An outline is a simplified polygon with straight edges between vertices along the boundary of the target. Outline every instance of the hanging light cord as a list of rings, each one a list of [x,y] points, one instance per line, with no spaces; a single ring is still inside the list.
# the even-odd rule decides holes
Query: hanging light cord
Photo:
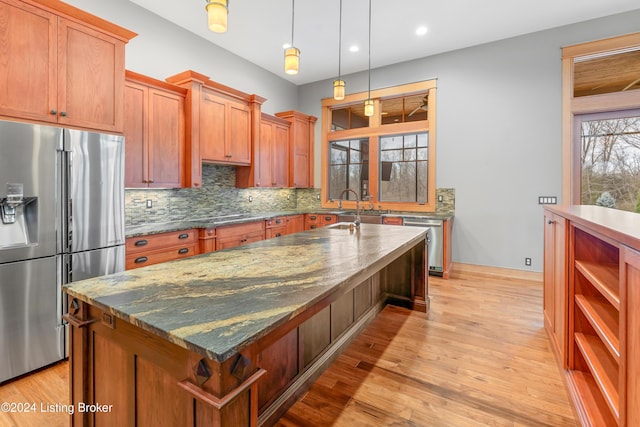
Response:
[[[338,66],[339,66],[338,80],[341,80],[341,45],[342,15],[342,0],[340,0],[340,4],[339,23],[339,62]]]
[[[370,99],[371,77],[371,0],[369,0],[369,24],[368,45],[368,67],[369,71],[368,82],[368,99]]]
[[[295,18],[294,20],[295,14],[295,0],[292,0],[292,22],[291,41],[291,47],[295,47],[294,42],[294,30]]]

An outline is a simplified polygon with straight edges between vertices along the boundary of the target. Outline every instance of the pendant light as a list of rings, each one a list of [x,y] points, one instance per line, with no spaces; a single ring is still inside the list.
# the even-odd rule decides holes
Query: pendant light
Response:
[[[371,97],[371,35],[371,0],[369,0],[369,18],[368,51],[368,99],[365,100],[364,105],[364,112],[365,116],[370,117],[374,115],[374,103]]]
[[[295,11],[295,0],[292,0],[292,20],[291,41],[291,46],[285,49],[285,73],[292,75],[298,74],[299,70],[299,66],[300,50],[294,47],[294,33]]]
[[[223,33],[227,31],[228,5],[228,0],[207,0],[206,10],[208,15],[208,26],[211,31],[219,33]]]
[[[333,98],[336,100],[343,100],[345,96],[345,81],[341,79],[341,41],[342,19],[342,0],[340,0],[339,23],[339,46],[338,53],[339,51],[338,70],[338,77],[333,83]]]

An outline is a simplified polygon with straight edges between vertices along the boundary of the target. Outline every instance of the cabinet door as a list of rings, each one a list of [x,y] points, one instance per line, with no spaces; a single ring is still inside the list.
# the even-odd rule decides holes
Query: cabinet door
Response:
[[[289,129],[288,127],[276,124],[273,128],[272,155],[271,169],[272,181],[271,185],[274,187],[287,187],[289,179],[288,163],[289,161]]]
[[[0,115],[45,121],[56,122],[58,117],[50,111],[57,111],[56,62],[56,39],[57,17],[51,14],[21,2],[13,0],[2,0],[0,4],[0,31],[2,38],[0,53]]]
[[[227,161],[224,143],[225,138],[226,105],[225,100],[210,90],[203,88],[200,106],[200,131],[200,154],[203,161]]]
[[[184,98],[176,94],[151,88],[149,92],[149,187],[179,188],[183,185],[184,122],[183,118]]]
[[[147,188],[148,170],[146,135],[147,133],[146,125],[147,121],[147,87],[131,82],[127,82],[125,86],[124,99],[124,109],[125,163],[125,187],[130,188]]]
[[[638,356],[640,352],[640,310],[637,309],[640,305],[640,252],[623,246],[621,252],[622,257],[621,262],[622,269],[621,276],[621,285],[626,293],[623,297],[626,301],[623,311],[624,320],[620,328],[626,332],[626,336],[622,338],[624,342],[623,350],[626,361],[626,384],[622,383],[626,389],[621,394],[624,400],[621,406],[626,409],[622,415],[621,425],[634,426],[640,422],[640,360]]]
[[[69,20],[60,18],[58,28],[58,116],[60,124],[117,132],[123,132],[124,58],[124,42]]]
[[[259,138],[256,142],[257,146],[255,148],[255,158],[256,164],[252,166],[255,168],[255,187],[270,187],[272,183],[272,157],[273,131],[274,126],[270,123],[262,121],[260,125],[260,134]]]
[[[248,105],[237,102],[228,101],[227,108],[228,119],[227,124],[227,133],[225,141],[226,149],[225,156],[229,162],[236,164],[244,164],[249,165],[251,162],[251,112]]]
[[[296,118],[293,125],[293,141],[291,141],[292,150],[291,151],[292,158],[291,175],[292,186],[296,188],[308,188],[310,185],[310,142],[309,138],[310,132],[310,123]]]
[[[304,231],[304,215],[292,215],[286,217],[286,234],[290,234],[299,232]]]
[[[543,287],[543,308],[545,325],[551,338],[551,343],[560,360],[563,367],[567,367],[566,334],[567,298],[566,294],[567,286],[566,270],[567,260],[567,232],[566,219],[554,214],[546,212],[544,218],[545,223],[544,240],[544,264]]]

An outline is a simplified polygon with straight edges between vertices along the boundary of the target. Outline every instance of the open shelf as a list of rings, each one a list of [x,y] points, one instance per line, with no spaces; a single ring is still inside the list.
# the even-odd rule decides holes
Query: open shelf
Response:
[[[569,371],[567,376],[569,387],[573,393],[575,405],[579,410],[580,418],[587,417],[587,423],[582,425],[601,426],[617,426],[617,422],[603,398],[599,389],[592,375],[588,372],[576,371]]]
[[[614,306],[616,310],[620,310],[619,274],[619,268],[618,264],[602,263],[580,260],[576,260],[575,265],[576,269]]]
[[[616,420],[619,419],[619,410],[618,375],[618,366],[612,358],[600,339],[595,336],[587,335],[577,332],[575,335],[575,342],[581,353],[591,372],[593,379],[599,388],[603,398],[610,410]]]
[[[619,365],[620,359],[620,349],[618,333],[619,329],[619,312],[610,304],[600,299],[583,295],[575,295],[576,304],[580,309],[595,331],[602,340],[604,345]]]

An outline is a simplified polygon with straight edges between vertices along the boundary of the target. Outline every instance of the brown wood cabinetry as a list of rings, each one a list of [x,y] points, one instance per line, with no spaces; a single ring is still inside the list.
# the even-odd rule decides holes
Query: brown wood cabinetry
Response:
[[[547,226],[554,225],[554,245],[550,240],[551,231],[545,231],[545,263],[545,324],[549,330],[547,294],[554,292],[554,311],[565,310],[567,314],[567,333],[564,339],[567,353],[566,364],[566,379],[578,419],[585,426],[640,426],[640,357],[640,318],[637,308],[640,304],[640,233],[637,225],[640,219],[638,214],[593,206],[572,206],[563,208],[545,208]],[[547,282],[553,274],[546,269],[551,268],[555,274],[558,264],[564,264],[567,274],[565,282],[567,298],[563,308],[558,306],[564,302],[556,289],[551,289]],[[562,338],[556,327],[555,337]],[[568,231],[562,229],[562,219]],[[554,251],[554,258],[548,251]],[[561,254],[565,249],[568,255]],[[561,283],[563,278],[556,277]],[[556,221],[548,225],[549,220]]]
[[[260,121],[260,106],[266,100],[255,95],[250,95],[212,81],[206,76],[189,70],[168,78],[167,81],[188,89],[187,101],[185,109],[186,125],[186,185],[192,187],[200,187],[202,183],[202,162],[247,166],[251,163],[252,140]]]
[[[59,1],[47,0],[0,0],[1,29],[4,34],[0,58],[0,91],[3,95],[0,101],[0,115],[10,117],[113,132],[123,132],[124,46],[136,34]]]
[[[290,122],[262,113],[259,128],[259,136],[253,140],[253,147],[251,165],[247,167],[239,167],[236,171],[236,187],[240,188],[257,187],[287,187],[289,183],[289,134]]]
[[[566,344],[567,312],[567,263],[568,252],[566,248],[567,242],[567,232],[566,219],[545,209],[544,218],[544,269],[543,308],[545,327],[551,341],[552,347],[562,368],[566,368],[567,362],[566,358],[567,354]]]
[[[286,217],[286,222],[287,234],[291,234],[303,231],[305,230],[305,219],[304,215],[301,214],[297,215],[291,215]]]
[[[125,150],[125,186],[129,188],[179,188],[183,186],[184,178],[184,104],[187,90],[127,70],[127,78],[125,88],[124,105],[125,117],[124,134],[126,139]]]
[[[403,225],[403,218],[401,217],[383,217],[382,222],[383,224],[392,225]]]
[[[126,268],[127,270],[192,256],[198,254],[198,244],[197,239],[198,233],[196,229],[190,229],[181,231],[162,233],[138,237],[126,238]]]
[[[253,222],[224,226],[216,228],[216,250],[222,250],[258,241],[264,240],[265,236],[265,226],[264,221],[257,221]]]
[[[309,230],[314,229],[338,222],[337,221],[337,215],[331,214],[305,214],[305,230]]]
[[[285,217],[277,217],[265,220],[265,238],[268,239],[283,236],[287,234],[287,222]]]
[[[298,188],[309,188],[313,187],[313,176],[314,172],[313,168],[314,136],[315,132],[314,127],[317,118],[313,116],[308,115],[295,111],[288,111],[284,112],[276,113],[276,116],[284,119],[290,122],[289,145],[289,187]]]

